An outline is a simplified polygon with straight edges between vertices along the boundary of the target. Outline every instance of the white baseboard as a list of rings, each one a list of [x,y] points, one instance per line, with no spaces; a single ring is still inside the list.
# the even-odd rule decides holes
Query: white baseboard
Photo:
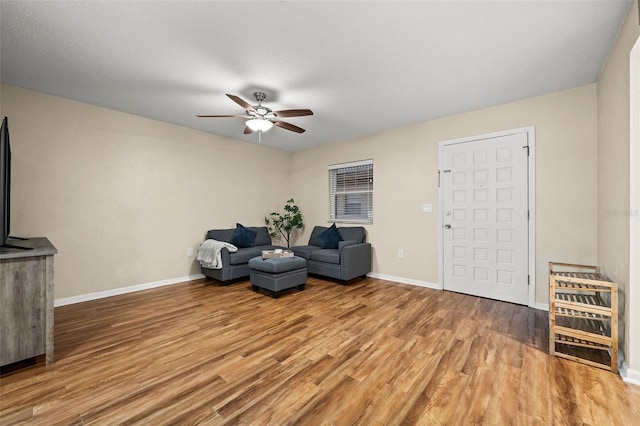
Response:
[[[620,375],[624,382],[640,386],[640,371],[629,369],[624,361],[622,361],[622,364],[619,370]]]
[[[549,304],[542,303],[536,302],[533,307],[536,309],[546,311],[548,312],[549,310]]]
[[[186,276],[174,278],[137,285],[113,289],[97,292],[64,298],[54,300],[54,306],[57,307],[94,300],[144,290],[191,281],[205,278],[204,274],[196,274],[194,275]]]
[[[429,288],[433,289],[442,290],[440,284],[422,281],[410,279],[371,272],[366,275],[373,278],[374,278],[412,285]],[[548,311],[549,309],[549,304],[539,303],[535,303],[534,308],[539,310]]]
[[[441,290],[443,288],[439,284],[399,277],[398,277],[371,272],[366,275],[369,277],[411,285]]]

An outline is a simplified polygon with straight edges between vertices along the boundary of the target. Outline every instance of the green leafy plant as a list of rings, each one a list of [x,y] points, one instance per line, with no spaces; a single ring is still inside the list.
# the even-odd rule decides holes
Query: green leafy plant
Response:
[[[266,224],[270,234],[272,237],[286,241],[288,248],[298,230],[299,231],[304,226],[302,214],[299,208],[293,199],[289,199],[284,206],[284,215],[274,211],[264,218]]]

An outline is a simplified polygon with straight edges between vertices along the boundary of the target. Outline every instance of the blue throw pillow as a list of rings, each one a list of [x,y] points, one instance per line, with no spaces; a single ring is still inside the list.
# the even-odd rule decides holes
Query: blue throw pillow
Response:
[[[239,248],[245,248],[252,247],[256,236],[256,232],[249,229],[238,223],[237,224],[236,230],[234,233],[230,242],[230,243]]]
[[[324,249],[337,249],[339,242],[343,240],[341,236],[334,223],[331,227],[330,227],[320,234],[319,238],[321,242],[321,247]]]

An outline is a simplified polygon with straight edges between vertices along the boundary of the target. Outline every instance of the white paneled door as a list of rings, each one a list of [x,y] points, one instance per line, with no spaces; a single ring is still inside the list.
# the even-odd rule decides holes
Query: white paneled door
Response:
[[[529,297],[528,278],[528,173],[528,137],[526,132],[443,145],[441,152],[442,225],[443,263],[443,289],[526,305]]]

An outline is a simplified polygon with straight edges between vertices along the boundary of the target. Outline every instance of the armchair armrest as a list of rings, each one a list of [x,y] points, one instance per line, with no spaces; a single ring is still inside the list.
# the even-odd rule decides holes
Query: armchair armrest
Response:
[[[342,248],[340,258],[340,279],[347,281],[360,276],[364,276],[371,271],[371,243],[360,243],[346,246]]]

